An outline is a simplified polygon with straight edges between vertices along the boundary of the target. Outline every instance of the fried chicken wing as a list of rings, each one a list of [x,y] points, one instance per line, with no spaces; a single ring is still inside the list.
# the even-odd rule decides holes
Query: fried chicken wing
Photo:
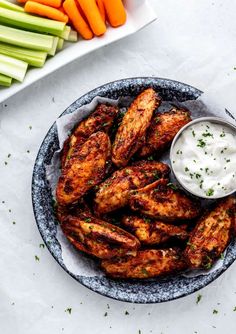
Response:
[[[155,152],[160,153],[169,146],[177,133],[184,125],[191,121],[191,119],[189,111],[185,109],[172,108],[170,111],[162,113],[157,113],[153,118],[150,126],[147,132],[146,140],[144,146],[139,150],[138,154],[140,157],[144,157],[150,155]]]
[[[62,174],[59,179],[57,186],[56,193],[57,200],[59,205],[66,205],[71,204],[77,201],[90,189],[102,181],[106,173],[106,163],[110,159],[111,149],[110,139],[109,139],[108,135],[103,132],[98,132],[91,135],[87,141],[82,146],[76,147],[73,151],[67,164],[62,170]]]
[[[231,233],[234,227],[236,211],[236,197],[231,196],[220,201],[213,210],[201,218],[192,232],[187,246],[184,252],[187,261],[191,269],[202,268],[209,269],[217,258],[219,258],[226,248],[230,241]]]
[[[164,179],[161,179],[143,188],[131,192],[129,199],[129,203],[131,208],[136,211],[140,211],[142,213],[151,217],[159,219],[164,221],[185,220],[194,218],[198,216],[200,210],[199,203],[194,201],[181,191],[173,189],[173,185],[168,183],[168,180]]]
[[[128,254],[135,255],[138,248],[139,248],[140,244],[137,238],[119,227],[98,219],[87,213],[82,213],[76,216],[67,216],[63,221],[61,225],[62,230],[68,239],[77,249],[102,259],[108,259],[115,256],[123,256]]]
[[[94,133],[101,131],[108,133],[118,113],[118,108],[114,106],[102,104],[99,104],[94,112],[86,119],[79,123],[79,124],[75,129],[72,134],[65,142],[63,147],[61,159],[63,167],[68,160],[67,158],[71,156],[74,147],[78,147],[78,145],[81,145]]]
[[[136,216],[124,216],[122,220],[122,224],[130,230],[139,240],[142,244],[147,245],[156,245],[168,241],[173,238],[181,240],[186,240],[189,235],[186,229],[187,225],[177,226],[173,225],[164,223],[160,221],[154,220],[154,221],[150,219]]]
[[[136,257],[115,258],[108,260],[103,260],[101,264],[102,268],[106,273],[109,276],[113,278],[130,278],[143,279],[155,277],[169,274],[180,271],[186,268],[186,264],[182,256],[181,252],[177,249],[169,248],[170,249],[152,250],[148,250],[138,251]]]
[[[133,165],[117,171],[112,174],[113,175],[100,185],[95,197],[95,209],[96,213],[100,214],[104,214],[115,210],[123,207],[128,204],[128,200],[130,191],[138,188],[143,187],[148,184],[153,182],[159,178],[165,177],[169,174],[170,170],[169,166],[163,163],[154,161],[150,162],[143,161]]]
[[[150,88],[143,91],[133,102],[124,116],[120,126],[119,127],[115,139],[112,150],[112,160],[115,165],[119,167],[125,167],[128,163],[130,159],[137,151],[142,145],[145,139],[146,131],[150,124],[151,119],[153,115],[154,110],[158,107],[161,102],[161,99],[155,91],[151,88]]]

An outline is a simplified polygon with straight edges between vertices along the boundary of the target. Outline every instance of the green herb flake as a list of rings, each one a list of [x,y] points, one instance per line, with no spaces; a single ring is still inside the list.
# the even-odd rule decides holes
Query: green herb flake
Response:
[[[201,302],[202,296],[201,294],[200,294],[198,294],[196,302],[196,304],[199,304],[200,300]]]
[[[201,147],[202,148],[206,146],[206,142],[202,139],[199,139],[198,142],[197,147]]]
[[[40,258],[36,255],[35,254],[35,259],[36,261],[40,261]]]
[[[145,275],[146,276],[148,276],[148,270],[147,272],[146,268],[142,268],[141,271],[141,273]]]
[[[185,167],[185,172],[188,172],[189,170],[189,168],[187,167]]]
[[[69,314],[73,313],[72,312],[72,308],[68,308],[64,311],[67,312]]]
[[[129,313],[126,309],[125,314],[125,315],[129,315]]]
[[[211,189],[208,189],[207,193],[206,191],[206,196],[213,196],[214,194],[214,189],[210,188]]]
[[[235,313],[236,311],[236,305],[233,310]]]
[[[194,130],[192,130],[192,134],[194,138],[196,135]]]
[[[214,309],[213,312],[213,314],[218,314],[218,310]]]
[[[107,317],[108,315],[108,313],[106,311],[104,314],[104,317]]]
[[[168,183],[167,186],[174,190],[177,190],[178,189],[177,186],[172,183]]]

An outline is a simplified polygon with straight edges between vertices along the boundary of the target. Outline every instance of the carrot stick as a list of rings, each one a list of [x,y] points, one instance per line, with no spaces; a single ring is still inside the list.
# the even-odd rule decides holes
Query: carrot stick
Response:
[[[103,0],[96,0],[97,5],[102,18],[105,23],[106,20],[105,13],[105,9],[104,5]]]
[[[74,27],[77,31],[83,38],[88,40],[92,38],[93,38],[93,34],[88,25],[83,18],[76,5],[75,0],[65,0],[63,4],[63,7],[65,11],[69,17],[72,22]]]
[[[106,31],[106,26],[102,18],[96,3],[95,0],[77,0],[83,11],[85,15],[94,34],[97,36],[103,35]]]
[[[67,23],[68,21],[68,16],[64,14],[59,10],[52,7],[41,4],[31,1],[27,1],[25,5],[24,9],[27,13],[36,14],[40,16],[59,21]]]
[[[51,7],[58,8],[61,6],[62,0],[31,0],[31,1],[43,4]],[[29,0],[16,0],[20,3],[25,3]]]
[[[108,19],[109,22],[112,27],[117,27],[123,25],[126,21],[126,14],[125,9],[123,5],[122,0],[103,0],[103,1]]]

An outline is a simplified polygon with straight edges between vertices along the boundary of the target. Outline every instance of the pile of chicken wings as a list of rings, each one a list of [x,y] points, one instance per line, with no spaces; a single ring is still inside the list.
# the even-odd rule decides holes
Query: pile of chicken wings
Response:
[[[89,117],[76,125],[73,132],[65,142],[61,155],[61,175],[56,188],[57,210],[57,218],[66,237],[77,249],[99,259],[102,268],[109,277],[116,278],[131,278],[144,279],[174,273],[187,269],[210,268],[216,259],[221,256],[233,236],[236,224],[236,198],[231,196],[219,201],[212,207],[203,210],[197,199],[189,196],[169,181],[170,166],[159,161],[162,153],[167,150],[176,134],[191,118],[188,110],[174,107],[169,111],[161,113],[157,110],[162,100],[156,91],[149,87],[138,95],[124,114],[115,106],[100,104]]]

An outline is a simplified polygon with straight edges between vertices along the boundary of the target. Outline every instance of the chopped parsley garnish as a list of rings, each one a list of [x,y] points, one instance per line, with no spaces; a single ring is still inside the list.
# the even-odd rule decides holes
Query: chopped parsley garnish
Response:
[[[201,293],[200,295],[199,293],[197,297],[196,304],[197,304],[201,301],[202,297]]]
[[[213,134],[212,134],[208,132],[204,133],[201,135],[204,137],[212,137],[213,139]]]
[[[105,318],[108,314],[106,311],[104,314],[104,316]]]
[[[207,196],[213,196],[214,194],[214,189],[211,188],[210,187],[206,193]]]
[[[179,149],[176,153],[177,155],[182,154],[182,151],[180,150]]]
[[[177,186],[172,183],[168,183],[167,186],[174,190],[177,190],[178,189]]]
[[[189,168],[187,167],[185,167],[185,172],[188,172],[189,170]]]
[[[84,221],[87,222],[91,222],[91,218],[85,218]]]
[[[129,313],[126,309],[125,314],[125,315],[129,315]]]
[[[148,270],[147,272],[146,268],[142,268],[141,271],[141,273],[145,275],[146,276],[148,276]]]
[[[225,137],[225,132],[222,132],[220,135],[220,137]]]
[[[195,175],[196,179],[197,179],[201,178],[201,174],[196,173]]]
[[[36,261],[40,261],[40,258],[36,255],[35,254],[35,259]]]
[[[214,309],[213,312],[213,314],[217,314],[218,312],[218,310]]]
[[[71,314],[72,310],[72,308],[68,308],[64,311],[67,312],[69,314]]]
[[[196,135],[193,129],[192,132],[193,137],[197,136]]]
[[[40,245],[39,243],[39,248],[45,248],[45,246],[42,242]]]
[[[206,142],[202,139],[199,139],[198,142],[197,147],[201,147],[202,148],[206,146]]]

